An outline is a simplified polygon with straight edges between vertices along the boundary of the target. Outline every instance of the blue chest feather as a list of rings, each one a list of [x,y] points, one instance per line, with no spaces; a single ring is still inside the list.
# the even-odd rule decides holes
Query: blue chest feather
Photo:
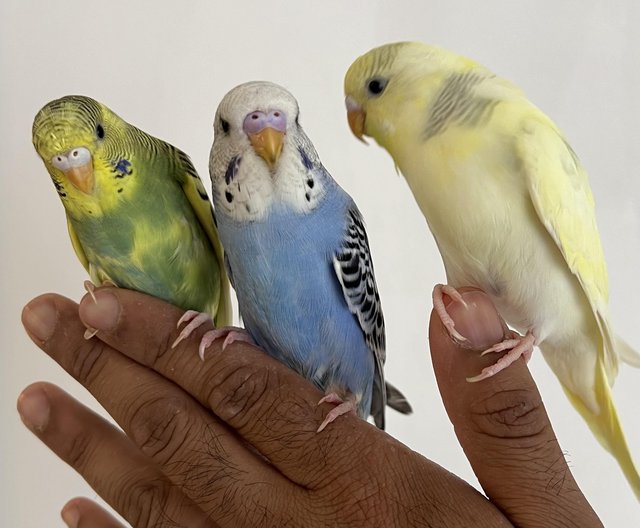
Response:
[[[245,326],[256,342],[270,354],[311,380],[323,391],[335,387],[351,392],[361,397],[360,415],[369,413],[374,366],[373,354],[366,345],[364,335],[356,318],[350,313],[332,263],[333,256],[342,247],[350,198],[333,190],[310,214],[298,214],[283,208],[273,208],[265,221],[238,224],[222,214],[219,220],[220,235],[228,257]]]

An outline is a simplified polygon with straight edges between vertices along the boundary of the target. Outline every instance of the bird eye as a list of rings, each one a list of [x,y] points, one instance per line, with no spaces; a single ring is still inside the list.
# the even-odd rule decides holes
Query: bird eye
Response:
[[[386,87],[387,83],[387,79],[377,78],[373,78],[368,81],[367,85],[367,89],[371,95],[375,96],[379,95],[383,92]]]
[[[224,133],[228,133],[230,128],[229,122],[221,118],[220,120],[220,124],[222,129]]]
[[[100,124],[99,123],[96,127],[96,132],[97,136],[99,139],[103,139],[105,135],[105,132],[103,126]]]

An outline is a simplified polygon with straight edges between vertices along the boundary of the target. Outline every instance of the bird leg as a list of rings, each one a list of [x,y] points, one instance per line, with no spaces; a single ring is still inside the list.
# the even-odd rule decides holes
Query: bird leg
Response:
[[[324,403],[332,403],[337,404],[326,416],[324,420],[317,430],[317,433],[321,432],[326,426],[340,416],[350,412],[356,412],[357,407],[356,396],[349,393],[345,399],[341,398],[336,392],[329,392],[319,401],[317,405]]]
[[[204,360],[205,349],[214,341],[219,338],[225,337],[222,347],[223,350],[232,343],[238,341],[243,341],[255,345],[254,341],[246,330],[238,327],[229,326],[214,329],[205,333],[202,338],[199,347],[199,355],[202,361]],[[206,313],[202,313],[192,310],[187,310],[177,323],[178,329],[183,323],[188,323],[186,327],[182,330],[170,348],[175,348],[179,343],[190,336],[198,327],[207,322],[212,322],[210,315]]]
[[[499,359],[496,363],[483,369],[479,375],[467,379],[468,382],[476,382],[490,377],[503,370],[513,363],[522,356],[527,363],[531,358],[535,341],[534,335],[529,331],[524,337],[514,332],[506,339],[481,353],[482,356],[491,353],[497,353],[509,350],[506,354]]]
[[[455,329],[455,323],[446,310],[444,302],[444,295],[451,297],[454,302],[461,302],[466,308],[467,305],[462,296],[454,287],[447,285],[437,284],[434,289],[432,295],[433,306],[442,323],[449,333],[451,337],[460,342],[464,342],[468,340]]]

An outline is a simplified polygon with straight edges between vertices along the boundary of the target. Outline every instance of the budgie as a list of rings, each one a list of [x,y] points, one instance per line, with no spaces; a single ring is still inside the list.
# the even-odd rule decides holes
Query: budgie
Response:
[[[213,143],[210,160],[213,199],[230,279],[237,295],[239,308],[249,340],[314,383],[326,396],[319,401],[338,404],[327,415],[318,431],[344,413],[355,411],[362,419],[372,415],[377,426],[385,428],[385,403],[405,414],[412,411],[406,400],[394,387],[385,385],[383,367],[385,360],[385,326],[366,233],[361,214],[350,196],[342,190],[322,165],[312,144],[300,125],[297,101],[286,89],[269,82],[249,82],[233,89],[223,97],[215,115]],[[216,329],[202,339],[205,347],[214,339],[226,334],[225,345],[244,336],[235,329]]]
[[[476,286],[488,294],[508,324],[525,335],[512,334],[486,352],[508,351],[500,360],[469,381],[477,381],[493,375],[522,356],[527,360],[537,344],[570,399],[603,446],[614,455],[636,494],[640,499],[640,480],[616,412],[610,388],[617,374],[619,360],[640,367],[640,356],[611,332],[608,315],[608,280],[603,252],[596,225],[594,202],[585,170],[556,125],[527,99],[520,89],[473,61],[432,45],[408,42],[380,46],[359,57],[348,69],[344,82],[348,121],[356,137],[370,136],[388,152],[407,181],[435,239],[444,262],[448,284],[434,289],[434,306],[453,337],[461,339],[445,309],[441,296],[448,293],[454,301],[462,301],[455,287]]]
[[[171,145],[147,134],[126,122],[101,103],[85,96],[68,96],[49,102],[36,115],[33,125],[33,144],[49,173],[66,212],[68,230],[75,253],[95,284],[107,283],[151,294],[183,308],[206,312],[219,325],[229,325],[231,317],[230,290],[223,262],[223,255],[211,203],[200,179],[187,155]]]

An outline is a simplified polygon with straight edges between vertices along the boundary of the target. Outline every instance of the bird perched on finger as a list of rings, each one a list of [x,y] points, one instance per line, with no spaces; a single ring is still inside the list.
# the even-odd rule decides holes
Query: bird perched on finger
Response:
[[[226,342],[247,337],[273,356],[313,382],[326,396],[320,401],[338,404],[327,415],[319,430],[342,414],[352,411],[365,418],[372,414],[377,427],[385,428],[385,404],[405,413],[411,410],[405,398],[394,388],[385,384],[383,368],[385,360],[385,326],[366,233],[361,214],[350,196],[342,190],[323,166],[311,142],[300,125],[297,101],[285,88],[269,82],[249,82],[232,89],[222,100],[216,112],[210,163],[213,198],[230,278],[236,293],[247,336],[234,329],[218,329],[204,338],[204,344],[226,333]]]
[[[455,288],[470,284],[487,292],[507,322],[525,335],[514,333],[486,353],[508,351],[497,363],[469,380],[476,381],[494,375],[520,357],[528,358],[537,344],[572,402],[603,446],[616,457],[636,495],[640,498],[640,480],[621,427],[610,388],[616,376],[620,360],[640,367],[640,356],[612,333],[608,313],[608,283],[605,261],[596,224],[594,202],[585,170],[557,126],[527,99],[521,90],[472,60],[437,47],[409,41],[377,47],[357,59],[347,71],[344,83],[349,124],[356,137],[370,136],[386,149],[407,181],[431,229],[444,262],[448,284],[434,289],[434,307],[453,336],[461,339],[441,300],[445,294],[463,303]]]
[[[86,96],[67,96],[47,103],[36,115],[33,125],[33,145],[45,165],[65,209],[69,234],[76,254],[94,282],[100,284],[107,282],[153,295],[184,308],[205,312],[219,325],[229,325],[231,317],[230,292],[212,207],[201,181],[188,156],[168,143],[149,135],[125,121],[100,102]]]

